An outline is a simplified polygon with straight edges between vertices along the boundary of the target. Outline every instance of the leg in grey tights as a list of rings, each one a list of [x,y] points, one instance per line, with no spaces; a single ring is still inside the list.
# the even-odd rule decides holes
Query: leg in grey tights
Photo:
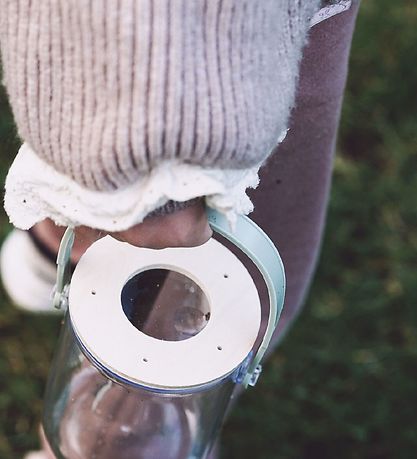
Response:
[[[260,186],[252,194],[255,210],[251,216],[266,232],[272,239],[280,251],[285,266],[287,278],[287,289],[285,305],[280,326],[273,342],[278,342],[282,334],[299,312],[312,277],[319,252],[330,188],[333,156],[348,67],[349,52],[358,8],[357,4],[350,10],[335,16],[313,27],[308,45],[304,51],[296,103],[287,137],[262,170]]]
[[[333,158],[348,67],[349,52],[358,9],[358,3],[349,10],[319,24],[312,29],[308,46],[304,50],[296,104],[287,137],[261,171],[261,181],[259,187],[251,193],[255,208],[251,218],[264,229],[277,246],[283,259],[287,278],[287,289],[284,309],[279,327],[274,336],[269,352],[275,348],[300,310],[313,275],[319,252],[324,225],[330,189]],[[218,458],[218,447],[210,455],[210,459]],[[266,291],[261,299],[263,304],[267,304]],[[264,326],[267,319],[267,309],[263,313]]]

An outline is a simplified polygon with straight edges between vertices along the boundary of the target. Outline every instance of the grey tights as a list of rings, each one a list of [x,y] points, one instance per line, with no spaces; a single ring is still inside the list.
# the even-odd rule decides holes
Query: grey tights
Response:
[[[260,186],[252,192],[255,210],[250,217],[264,229],[278,247],[285,266],[287,281],[285,305],[279,327],[274,336],[269,352],[274,350],[300,311],[313,275],[319,252],[329,196],[333,159],[344,91],[346,82],[350,49],[359,4],[357,2],[351,9],[319,24],[312,29],[308,46],[304,49],[296,103],[287,138],[262,169]],[[218,448],[216,446],[208,459],[218,458]],[[264,306],[267,301],[265,291],[262,300]],[[263,314],[263,321],[267,321],[267,310]]]

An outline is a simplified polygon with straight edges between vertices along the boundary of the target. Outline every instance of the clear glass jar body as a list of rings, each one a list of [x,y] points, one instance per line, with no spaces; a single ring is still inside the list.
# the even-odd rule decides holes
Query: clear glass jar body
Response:
[[[235,386],[231,376],[215,385],[193,393],[165,394],[152,391],[111,379],[98,370],[95,364],[84,354],[72,329],[70,317],[68,313],[65,322],[49,377],[44,408],[43,425],[47,439],[57,459],[204,459],[213,445],[219,431]]]

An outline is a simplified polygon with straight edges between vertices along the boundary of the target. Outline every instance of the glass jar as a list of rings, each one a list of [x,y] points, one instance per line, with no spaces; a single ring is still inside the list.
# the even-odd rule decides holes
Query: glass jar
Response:
[[[68,310],[48,381],[43,420],[44,431],[52,450],[58,459],[201,459],[205,458],[214,444],[236,384],[242,380],[260,325],[260,305],[256,288],[246,268],[228,249],[213,239],[198,248],[153,250],[137,248],[107,237],[95,243],[80,260],[72,277]]]

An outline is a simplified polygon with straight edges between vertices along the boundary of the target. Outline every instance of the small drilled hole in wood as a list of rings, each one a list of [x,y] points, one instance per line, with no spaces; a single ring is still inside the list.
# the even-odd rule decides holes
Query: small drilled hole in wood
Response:
[[[229,276],[228,274],[224,274],[224,276],[222,276],[226,279],[230,277]]]
[[[96,291],[94,290],[92,290],[91,293],[92,295],[96,295]]]
[[[142,361],[146,363],[148,362],[148,359],[147,358],[143,358]]]
[[[217,349],[220,351],[223,349],[222,346],[217,346]]]
[[[26,203],[27,202],[26,199],[23,199],[23,203]]]

